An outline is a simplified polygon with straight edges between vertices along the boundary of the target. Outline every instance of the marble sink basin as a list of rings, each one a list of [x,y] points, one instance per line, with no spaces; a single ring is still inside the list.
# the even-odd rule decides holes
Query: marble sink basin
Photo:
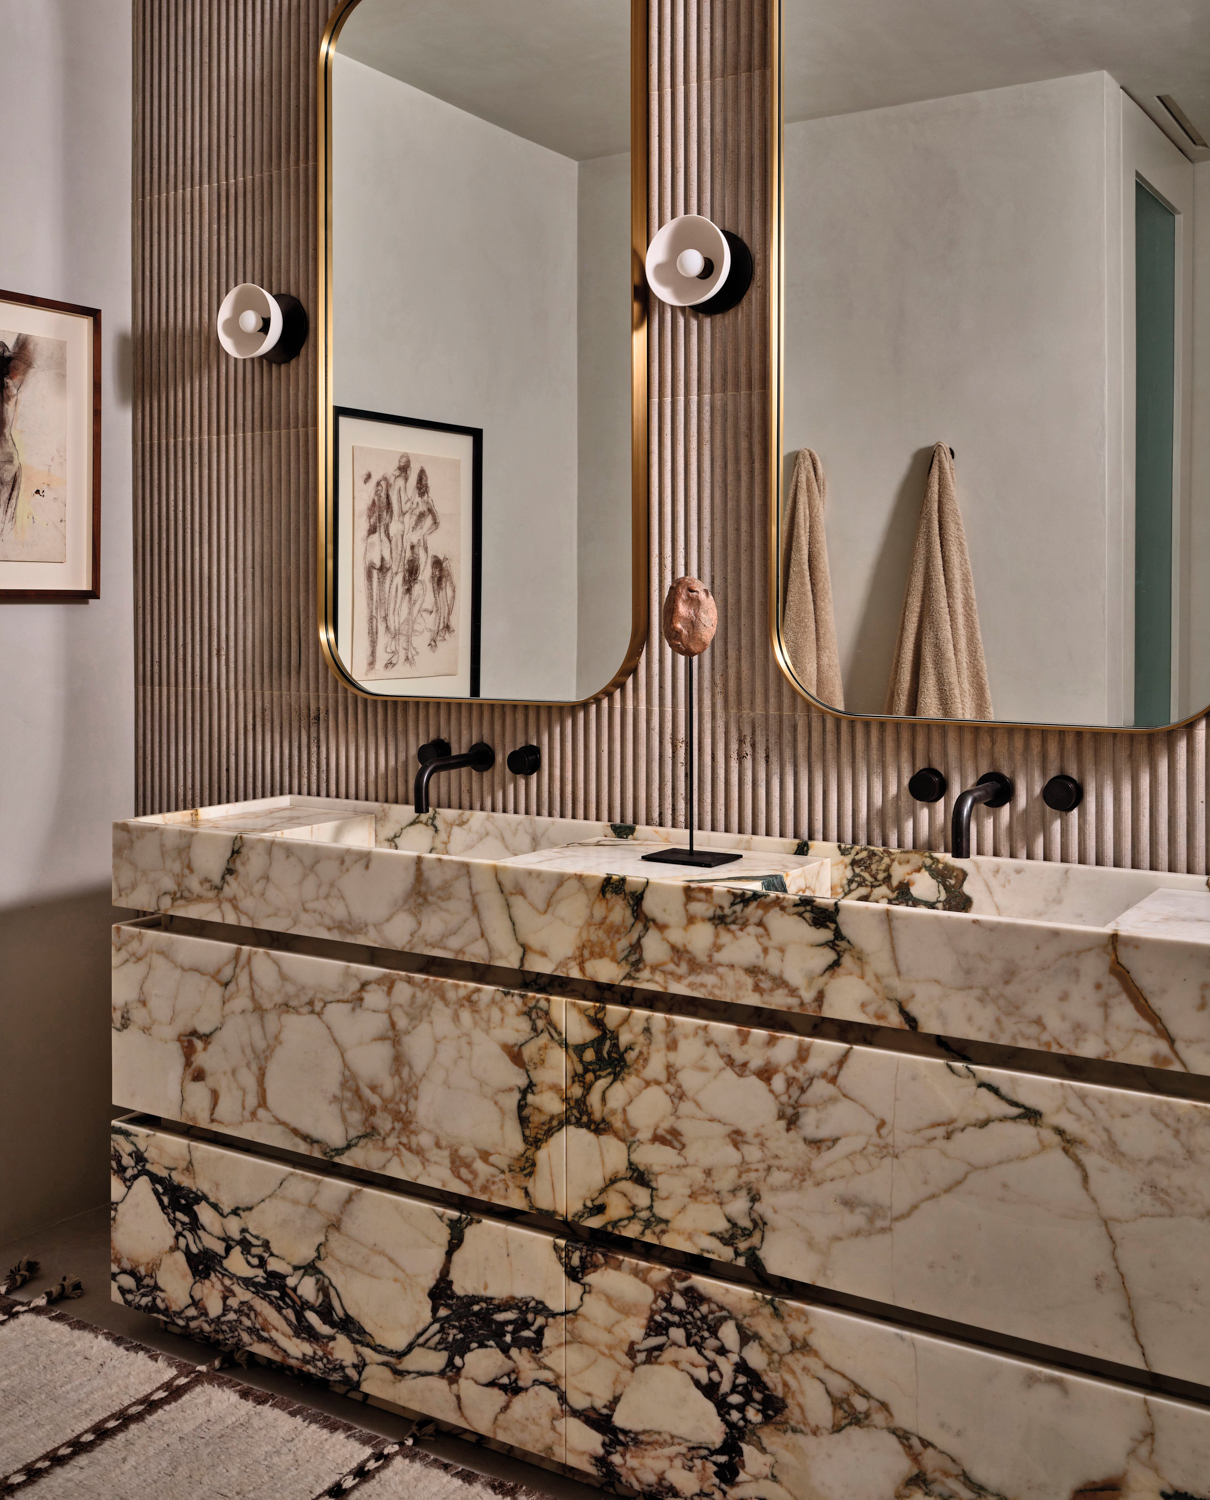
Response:
[[[742,861],[706,873],[640,861],[641,851],[685,840],[679,830],[440,809],[418,819],[409,807],[320,799],[283,797],[126,820],[114,826],[114,901],[118,906],[668,993],[766,1010],[785,1011],[1184,1071],[1210,1073],[1210,914],[1204,877],[985,858],[956,861],[940,854],[718,834],[702,835],[702,845],[740,852]]]
[[[831,895],[828,858],[808,855],[800,844],[770,839],[698,836],[702,845],[736,852],[738,859],[716,871],[647,863],[643,856],[686,841],[684,834],[671,830],[492,814],[466,814],[438,809],[420,818],[402,807],[286,796],[149,817],[131,822],[171,828],[212,831],[228,835],[332,844],[589,874],[634,875],[663,881],[749,884],[781,877],[779,888],[795,894]]]

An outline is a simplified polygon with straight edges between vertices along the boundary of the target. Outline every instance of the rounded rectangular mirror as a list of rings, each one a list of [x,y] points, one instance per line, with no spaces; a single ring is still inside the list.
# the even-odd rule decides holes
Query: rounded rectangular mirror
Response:
[[[580,702],[610,691],[634,670],[645,640],[647,602],[646,285],[646,3],[639,0],[351,0],[332,14],[321,53],[321,496],[319,538],[319,623],[325,657],[342,682],[367,696],[538,702]]]
[[[1210,700],[1210,5],[1178,0],[1098,7],[1072,0],[775,0],[774,190],[780,213],[774,454],[772,631],[781,663],[798,688],[831,709],[851,714],[1125,728],[1153,728],[1199,716]]]

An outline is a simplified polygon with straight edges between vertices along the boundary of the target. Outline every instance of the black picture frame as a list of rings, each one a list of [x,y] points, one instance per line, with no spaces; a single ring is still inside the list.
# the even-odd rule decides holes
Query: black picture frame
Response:
[[[338,405],[333,407],[333,434],[334,440],[332,542],[333,551],[332,596],[333,619],[340,620],[342,565],[340,546],[342,503],[341,481],[343,445],[341,430],[343,420],[381,424],[384,429],[384,444],[399,445],[401,428],[423,432],[439,432],[469,439],[471,443],[470,572],[469,673],[469,699],[480,699],[481,648],[483,428],[421,418],[415,418]],[[356,682],[349,662],[344,662],[344,668],[351,681]],[[418,699],[433,698],[432,693],[415,694]],[[407,701],[410,694],[391,694]],[[459,694],[450,701],[459,701],[463,695]],[[372,690],[360,684],[367,693]]]

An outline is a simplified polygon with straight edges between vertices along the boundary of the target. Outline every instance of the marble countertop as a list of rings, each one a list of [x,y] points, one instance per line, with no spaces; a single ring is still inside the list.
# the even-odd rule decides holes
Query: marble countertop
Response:
[[[642,862],[640,846],[682,844],[682,831],[509,814],[436,809],[421,819],[403,806],[285,798],[129,820],[114,825],[113,903],[119,907],[629,987],[1172,1070],[1210,1074],[1210,967],[1205,964],[1204,923],[1183,941],[1174,923],[1142,930],[1113,925],[1151,896],[1208,895],[1205,876],[990,859],[956,861],[943,854],[710,833],[702,843],[753,858],[750,881],[742,877],[743,860],[705,872]],[[295,812],[303,828],[373,818],[373,844],[315,839],[279,828],[268,835],[236,822],[277,822]],[[817,859],[830,873],[830,897],[767,888],[774,873],[799,875]]]
[[[514,856],[502,862],[510,865],[588,875],[614,875],[682,884],[704,884],[764,888],[791,894],[831,898],[831,861],[825,858],[764,851],[741,852],[730,863],[713,868],[690,867],[646,860],[646,856],[676,847],[664,841],[600,838]]]
[[[372,812],[351,811],[347,813],[334,811],[322,804],[292,799],[279,799],[287,805],[280,805],[275,798],[275,805],[233,806],[202,810],[189,817],[188,826],[215,831],[371,848],[375,847],[375,820]]]
[[[1159,889],[1122,914],[1114,925],[1116,931],[1200,943],[1210,943],[1210,891],[1178,889]]]

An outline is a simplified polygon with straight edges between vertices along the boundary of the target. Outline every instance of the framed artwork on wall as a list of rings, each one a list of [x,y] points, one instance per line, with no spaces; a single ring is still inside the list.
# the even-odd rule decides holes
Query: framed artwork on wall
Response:
[[[479,697],[480,644],[482,429],[336,407],[332,535],[335,545],[331,575],[336,654],[351,678],[387,695],[465,698]]]
[[[0,602],[61,602],[100,597],[101,464],[101,312],[96,309],[0,290]]]

